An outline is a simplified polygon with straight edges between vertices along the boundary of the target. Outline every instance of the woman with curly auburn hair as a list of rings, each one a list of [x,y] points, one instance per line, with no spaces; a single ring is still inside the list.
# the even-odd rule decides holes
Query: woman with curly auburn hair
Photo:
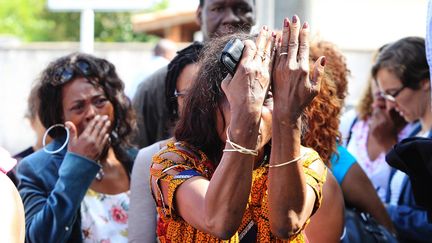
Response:
[[[342,54],[335,49],[333,45],[329,42],[319,41],[321,42],[312,42],[310,46],[310,62],[312,63],[317,60],[320,56],[325,55],[328,61],[325,72],[322,79],[320,92],[306,109],[303,115],[303,123],[305,127],[302,136],[302,144],[312,148],[318,152],[326,165],[332,169],[331,161],[332,155],[337,153],[337,141],[340,136],[338,129],[339,123],[339,114],[344,100],[338,97],[338,90],[344,97],[347,83],[346,78],[342,79],[343,82],[335,82],[332,75],[334,75],[340,70],[347,70],[346,66],[342,69],[337,68],[338,61],[344,60]],[[305,230],[307,237],[310,242],[339,242],[343,233],[344,223],[344,201],[342,191],[337,181],[332,172],[328,172],[326,180],[323,187],[323,199],[321,207],[316,214],[311,217],[310,223]],[[342,90],[337,88],[342,86]]]
[[[49,131],[53,141],[40,150],[23,159],[18,167],[17,174],[20,182],[18,188],[23,200],[26,216],[26,242],[92,242],[108,240],[119,242],[127,242],[127,213],[129,205],[129,186],[132,164],[137,151],[129,145],[129,137],[134,126],[134,117],[129,100],[124,93],[124,84],[117,75],[114,65],[104,59],[81,53],[74,53],[55,60],[43,71],[38,81],[39,116],[42,123],[47,129],[44,139]]]
[[[332,225],[334,229],[343,229],[343,201],[341,204],[337,196],[341,195],[342,199],[350,206],[369,213],[390,230],[394,231],[391,221],[367,176],[356,162],[355,158],[343,147],[338,143],[341,139],[339,128],[339,118],[347,91],[349,71],[347,67],[345,58],[342,53],[334,44],[324,41],[319,41],[311,43],[310,61],[314,62],[319,56],[325,55],[328,60],[320,92],[311,103],[304,113],[305,132],[302,140],[304,144],[318,151],[324,162],[331,168],[332,174],[330,172],[323,189],[324,198],[322,207],[312,219],[306,233],[311,240],[316,239],[325,242],[335,242],[340,238],[342,231],[324,231],[321,225]],[[338,182],[334,182],[333,174]]]

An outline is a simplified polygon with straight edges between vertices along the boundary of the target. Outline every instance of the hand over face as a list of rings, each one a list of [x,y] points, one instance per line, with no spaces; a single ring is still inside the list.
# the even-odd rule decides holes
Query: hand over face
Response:
[[[70,130],[70,137],[68,147],[68,151],[75,153],[93,160],[98,160],[106,148],[109,138],[109,130],[111,123],[106,115],[102,116],[96,115],[89,123],[83,132],[78,136],[76,126],[71,122],[67,120],[66,125]]]
[[[397,136],[397,132],[395,128],[395,125],[389,113],[386,109],[383,109],[378,106],[374,106],[371,118],[370,117],[369,124],[370,134],[378,141],[382,144],[386,144],[390,142],[394,143]]]
[[[312,76],[309,72],[309,27],[307,23],[301,25],[298,17],[294,16],[291,23],[288,18],[285,18],[282,36],[277,39],[277,52],[275,58],[275,65],[272,75],[273,81],[274,109],[274,113],[279,115],[290,121],[296,121],[300,116],[304,109],[318,93],[320,89],[320,80],[324,72],[325,58],[321,57],[315,62]]]
[[[222,81],[222,88],[227,98],[232,110],[255,111],[259,113],[260,111],[269,88],[270,80],[270,75],[274,51],[273,47],[275,39],[275,35],[269,32],[268,28],[264,26],[261,30],[255,43],[249,40],[244,41],[245,47],[243,51],[243,54],[235,73],[233,77],[229,75]]]

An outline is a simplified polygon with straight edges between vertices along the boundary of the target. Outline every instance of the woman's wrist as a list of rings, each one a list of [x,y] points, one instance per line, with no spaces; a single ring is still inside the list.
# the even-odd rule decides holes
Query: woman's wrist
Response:
[[[302,109],[298,108],[293,109],[288,106],[289,105],[284,104],[280,104],[278,105],[275,101],[273,111],[273,118],[282,122],[287,123],[295,124],[300,117],[301,117]]]
[[[235,111],[231,113],[232,115],[230,120],[228,129],[227,133],[231,141],[249,149],[255,149],[257,144],[258,135],[261,113],[255,112],[254,113],[242,112],[235,112]]]
[[[290,112],[286,112],[284,113],[273,110],[272,119],[272,125],[273,129],[281,129],[285,130],[286,129],[293,130],[297,130],[301,131],[301,117],[294,117],[292,113]]]

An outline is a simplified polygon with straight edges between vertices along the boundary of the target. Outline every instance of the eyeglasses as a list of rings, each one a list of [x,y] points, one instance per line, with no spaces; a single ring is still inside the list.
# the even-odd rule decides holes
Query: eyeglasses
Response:
[[[403,86],[391,94],[387,92],[381,91],[380,92],[380,96],[389,101],[394,102],[396,101],[396,98],[406,86],[404,84]]]
[[[175,97],[178,98],[182,96],[186,95],[186,92],[177,91],[177,89],[175,89],[174,94]]]
[[[87,61],[83,60],[80,60],[74,63],[74,65],[75,69],[71,66],[63,67],[58,68],[55,72],[55,75],[53,81],[54,81],[53,85],[55,86],[63,84],[70,81],[71,80],[76,76],[76,72],[73,70],[79,70],[80,74],[86,77],[90,76],[92,75],[90,65]]]

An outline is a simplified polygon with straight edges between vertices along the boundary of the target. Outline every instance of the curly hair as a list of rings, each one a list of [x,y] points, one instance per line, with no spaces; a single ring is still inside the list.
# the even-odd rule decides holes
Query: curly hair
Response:
[[[311,69],[313,68],[313,64],[319,57],[324,55],[327,59],[324,76],[321,81],[321,89],[319,93],[305,110],[303,117],[303,123],[305,127],[302,137],[302,141],[304,145],[312,148],[317,151],[326,165],[330,165],[330,159],[333,154],[336,154],[337,148],[337,141],[341,141],[341,136],[339,131],[340,115],[347,92],[348,78],[350,72],[346,64],[346,60],[343,54],[338,50],[334,44],[324,41],[312,42],[310,46],[310,57]]]
[[[359,100],[359,102],[356,107],[356,110],[358,114],[358,118],[361,120],[365,120],[371,116],[372,114],[373,109],[372,107],[374,100],[372,92],[372,82],[374,82],[374,80],[372,76],[371,75],[368,79],[367,84]]]
[[[27,110],[25,114],[25,117],[29,119],[30,121],[34,121],[38,118],[39,100],[38,93],[39,87],[39,83],[34,83],[30,91],[29,95],[27,99]]]
[[[310,58],[313,60],[317,60],[321,56],[325,56],[327,61],[326,64],[326,71],[330,77],[332,77],[337,88],[336,92],[338,97],[343,101],[347,95],[348,91],[348,78],[351,74],[351,72],[348,68],[346,61],[346,58],[336,45],[330,42],[320,40],[322,41],[316,41],[311,43],[310,48]]]
[[[110,136],[112,145],[115,151],[119,151],[119,147],[125,147],[130,146],[129,138],[132,131],[135,127],[135,116],[132,109],[130,101],[124,94],[124,84],[117,74],[113,64],[104,59],[95,57],[91,55],[82,53],[74,53],[61,57],[51,62],[45,70],[41,74],[38,80],[38,88],[37,93],[40,101],[38,109],[38,114],[43,125],[46,128],[58,123],[65,123],[62,104],[62,90],[65,83],[82,76],[95,86],[102,87],[107,98],[112,104],[114,108],[114,119],[113,130]],[[51,136],[55,138],[62,135],[59,131],[53,130]],[[83,73],[83,68],[79,63],[85,63],[85,68],[88,73]]]

